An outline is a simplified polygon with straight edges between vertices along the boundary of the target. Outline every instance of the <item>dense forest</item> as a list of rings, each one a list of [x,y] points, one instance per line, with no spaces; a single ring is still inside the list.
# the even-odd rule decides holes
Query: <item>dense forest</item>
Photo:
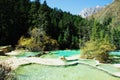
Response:
[[[90,40],[106,40],[115,45],[119,50],[120,46],[120,32],[119,30],[115,28],[110,26],[111,18],[107,19],[104,23],[100,23],[96,20],[94,18],[87,20],[78,15],[72,15],[71,13],[62,11],[61,9],[55,8],[51,8],[48,6],[46,1],[45,0],[42,4],[39,0],[32,1],[32,2],[29,0],[0,0],[0,45],[12,45],[16,47],[17,46],[18,48],[22,46],[31,50],[45,50],[64,49],[78,49],[84,46],[85,42],[89,41]]]

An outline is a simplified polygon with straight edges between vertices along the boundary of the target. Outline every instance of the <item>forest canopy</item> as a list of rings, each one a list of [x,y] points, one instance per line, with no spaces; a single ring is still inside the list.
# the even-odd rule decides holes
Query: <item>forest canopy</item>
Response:
[[[56,45],[55,49],[80,49],[87,41],[92,40],[103,39],[107,40],[111,43],[115,45],[119,50],[120,46],[120,31],[114,28],[111,28],[111,26],[108,26],[110,22],[109,23],[110,20],[109,19],[104,23],[101,24],[94,19],[94,18],[89,20],[85,19],[78,15],[72,15],[71,13],[62,11],[61,9],[55,8],[51,8],[48,6],[46,1],[45,0],[42,4],[39,0],[32,1],[32,2],[29,0],[0,0],[0,45],[12,45],[14,46],[19,45],[18,43],[23,35],[25,39],[29,39],[33,38],[30,33],[32,30],[36,29],[40,30],[46,34],[42,34],[47,38],[50,38],[45,40],[47,42],[46,40],[53,40],[54,42],[55,40]],[[33,39],[36,40],[39,42],[40,35],[39,35],[36,37],[34,36],[34,38],[38,38],[39,39]],[[51,42],[49,45],[50,46],[52,45],[52,41]],[[43,45],[46,46],[48,46],[47,45]]]

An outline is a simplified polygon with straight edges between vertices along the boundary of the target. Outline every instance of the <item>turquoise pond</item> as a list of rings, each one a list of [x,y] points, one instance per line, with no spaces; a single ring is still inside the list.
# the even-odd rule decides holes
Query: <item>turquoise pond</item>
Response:
[[[58,51],[54,51],[50,52],[53,53],[57,55],[58,56],[62,56],[66,57],[78,54],[80,54],[80,50],[59,50]]]
[[[120,51],[112,51],[114,52],[110,52],[109,54],[115,56],[120,56]]]
[[[57,51],[51,51],[51,53],[56,54],[58,56],[63,56],[68,57],[74,55],[82,53],[81,52],[81,50],[59,50]],[[120,51],[113,51],[108,53],[110,54],[108,55],[116,56],[120,56]]]
[[[57,50],[55,51],[49,51],[48,55],[49,54],[54,54],[54,55],[59,57],[60,56],[68,57],[73,55],[80,54],[82,52],[79,50]],[[24,52],[16,56],[18,57],[22,57],[35,56],[40,54],[42,52]],[[120,56],[120,51],[112,51],[114,52],[109,52],[110,55],[115,56]]]
[[[78,54],[80,54],[80,50],[57,50],[55,51],[49,51],[48,55],[49,54],[53,54],[57,56],[62,56],[66,57]],[[24,52],[16,56],[18,57],[22,57],[35,56],[39,54],[40,53],[42,52]]]

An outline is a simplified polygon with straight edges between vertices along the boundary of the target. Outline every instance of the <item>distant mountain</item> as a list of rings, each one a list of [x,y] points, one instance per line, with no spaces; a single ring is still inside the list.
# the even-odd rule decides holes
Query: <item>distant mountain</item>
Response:
[[[81,17],[86,18],[102,10],[105,6],[97,6],[93,8],[87,8],[81,11],[80,14]]]
[[[99,22],[103,24],[109,24],[109,26],[119,28],[120,31],[120,0],[115,0],[110,4],[108,5],[103,9],[97,13],[91,16],[91,17],[95,19]]]

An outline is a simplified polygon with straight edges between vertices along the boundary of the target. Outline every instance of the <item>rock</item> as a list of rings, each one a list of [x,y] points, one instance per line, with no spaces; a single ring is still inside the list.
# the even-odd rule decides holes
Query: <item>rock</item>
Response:
[[[4,54],[10,56],[15,56],[25,52],[28,52],[28,50],[16,50],[12,51]]]
[[[61,60],[65,60],[67,59],[63,56],[61,56],[60,58]]]
[[[81,11],[80,14],[81,17],[86,18],[96,13],[104,8],[104,6],[97,6],[93,8],[87,8]]]
[[[10,45],[6,46],[4,46],[0,47],[0,55],[5,55],[5,53],[12,51],[12,46]]]

